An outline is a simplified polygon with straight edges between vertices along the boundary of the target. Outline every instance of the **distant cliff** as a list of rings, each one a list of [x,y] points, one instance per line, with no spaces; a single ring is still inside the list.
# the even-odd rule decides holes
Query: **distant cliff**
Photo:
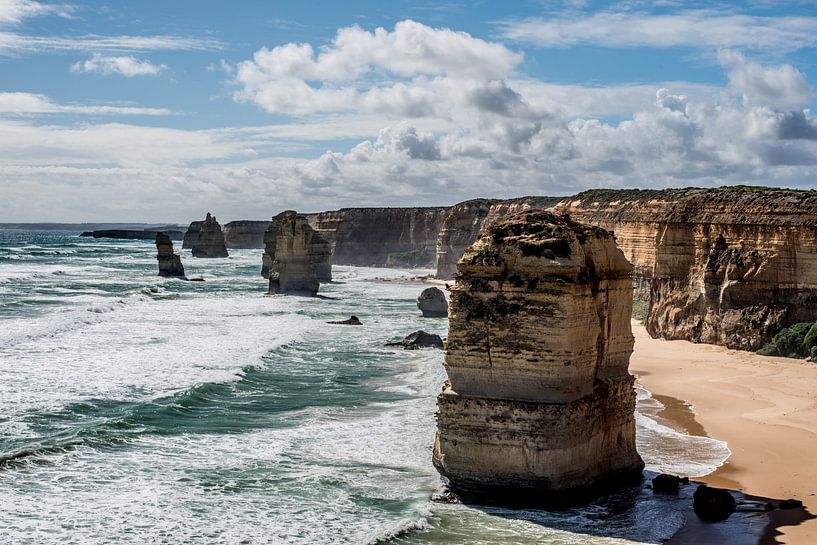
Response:
[[[448,211],[449,207],[429,207],[425,208],[349,208],[306,215],[311,226],[332,244],[333,249],[332,262],[336,265],[384,266],[405,267],[435,267],[437,240],[442,222]]]
[[[80,237],[107,238],[129,240],[154,240],[156,236],[157,232],[163,232],[171,240],[182,240],[184,233],[180,230],[146,230],[114,229],[102,230],[86,231],[81,233]]]
[[[230,222],[224,225],[223,232],[226,245],[228,248],[245,249],[264,248],[264,234],[270,224],[270,220],[262,221],[239,220]]]

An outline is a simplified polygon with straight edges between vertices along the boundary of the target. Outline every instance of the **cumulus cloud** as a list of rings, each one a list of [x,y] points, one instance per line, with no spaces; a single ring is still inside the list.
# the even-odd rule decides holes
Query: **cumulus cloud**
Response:
[[[722,65],[730,69],[729,76],[730,85],[734,91],[742,95],[744,103],[748,106],[760,105],[782,110],[795,110],[805,108],[814,96],[814,90],[809,86],[804,74],[791,65],[785,64],[777,66],[765,67],[755,62],[750,62],[739,52],[727,50],[720,50],[718,58]]]
[[[347,111],[363,108],[373,111],[391,111],[411,117],[418,117],[434,108],[433,102],[440,96],[435,93],[449,81],[483,81],[507,77],[522,60],[521,54],[512,51],[500,44],[488,42],[451,29],[437,29],[409,20],[397,22],[393,31],[378,28],[371,32],[355,26],[340,29],[332,43],[316,52],[310,44],[289,43],[271,49],[263,48],[255,53],[252,60],[242,62],[237,66],[234,82],[241,87],[234,95],[237,100],[253,102],[268,112],[301,115],[313,113]]]
[[[157,75],[168,68],[163,64],[158,65],[132,56],[106,56],[96,53],[91,58],[84,61],[79,61],[71,65],[71,71],[78,73],[97,73],[105,75],[117,74],[127,77],[131,77],[149,75]]]
[[[626,11],[604,11],[590,14],[572,12],[551,18],[537,18],[503,21],[500,26],[504,38],[546,47],[561,48],[585,44],[609,47],[688,47],[703,49],[739,48],[761,50],[789,51],[817,45],[817,17],[797,16],[757,16],[738,14],[727,14],[710,10],[691,10],[669,14],[654,14]]]
[[[152,108],[100,105],[76,105],[55,103],[46,95],[20,92],[0,92],[0,115],[19,115],[17,116],[44,114],[78,114],[101,115],[145,115],[156,116],[173,114],[170,110],[162,108]]]

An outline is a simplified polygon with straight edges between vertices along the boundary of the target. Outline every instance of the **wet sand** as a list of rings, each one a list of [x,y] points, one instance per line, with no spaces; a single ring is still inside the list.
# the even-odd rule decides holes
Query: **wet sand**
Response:
[[[783,358],[766,357],[716,346],[650,339],[642,325],[633,322],[636,344],[630,369],[666,408],[657,416],[670,425],[696,435],[707,435],[727,442],[732,454],[729,460],[713,474],[697,479],[713,486],[724,487],[754,495],[777,499],[796,498],[802,500],[809,513],[817,513],[817,385],[817,364]],[[817,543],[817,518],[792,526],[778,526],[777,543],[805,545]],[[791,523],[794,512],[777,511],[771,516],[775,525]],[[765,538],[767,543],[775,543],[773,532]]]

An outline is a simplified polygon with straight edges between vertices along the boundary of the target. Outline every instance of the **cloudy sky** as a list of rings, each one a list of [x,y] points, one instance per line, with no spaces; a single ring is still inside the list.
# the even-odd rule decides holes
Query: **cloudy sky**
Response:
[[[568,194],[592,187],[651,187],[712,186],[741,183],[817,189],[817,1],[694,2],[681,0],[448,2],[434,1],[221,2],[196,0],[90,1],[0,0],[0,221],[190,221],[210,209],[223,220],[267,218],[284,208],[312,211],[349,206],[403,206],[449,204],[470,198]]]

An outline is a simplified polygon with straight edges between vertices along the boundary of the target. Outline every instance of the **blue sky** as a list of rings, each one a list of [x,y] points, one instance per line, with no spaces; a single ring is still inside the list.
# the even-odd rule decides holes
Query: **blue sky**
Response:
[[[742,183],[817,188],[817,128],[816,113],[817,11],[816,2],[536,1],[506,2],[104,2],[0,0],[0,175],[0,216],[6,221],[190,221],[210,209],[222,219],[265,218],[285,208],[309,211],[348,206],[402,206],[448,204],[473,197],[507,197],[525,194],[564,195],[592,187],[664,187]]]

